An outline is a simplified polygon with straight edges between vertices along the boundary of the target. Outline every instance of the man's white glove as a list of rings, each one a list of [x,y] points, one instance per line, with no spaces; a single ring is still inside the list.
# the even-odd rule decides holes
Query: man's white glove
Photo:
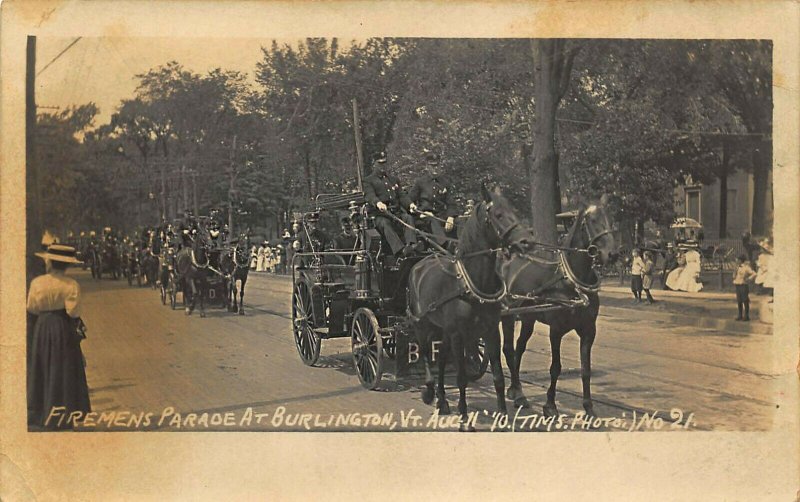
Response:
[[[380,211],[385,212],[386,212],[388,208],[386,204],[382,202],[379,201],[376,205],[376,206]]]
[[[445,231],[449,232],[453,229],[454,225],[454,219],[452,216],[447,218],[445,225]]]
[[[183,229],[183,233],[185,234],[189,234],[189,230],[187,229]]]
[[[409,210],[412,214],[413,213],[417,211],[417,206],[416,204],[412,202],[409,206]]]

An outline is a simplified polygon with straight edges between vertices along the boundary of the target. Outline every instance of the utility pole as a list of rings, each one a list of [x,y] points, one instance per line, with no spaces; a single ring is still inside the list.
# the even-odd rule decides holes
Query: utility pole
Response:
[[[166,173],[165,171],[166,167],[165,162],[160,162],[161,193],[162,211],[162,219],[167,219],[167,202],[166,179]]]
[[[197,188],[196,184],[197,172],[194,170],[191,171],[192,186],[192,190],[193,208],[194,214],[199,214],[198,206],[197,193]]]
[[[230,157],[230,183],[228,195],[228,235],[234,235],[233,216],[233,200],[235,192],[235,179],[236,175],[235,160],[236,140],[237,138],[235,134],[233,137],[232,147]]]
[[[33,186],[28,188],[28,194],[33,196],[33,207],[27,212],[28,238],[28,252],[36,250],[37,241],[43,230],[43,223],[39,171],[35,158],[36,146],[36,113],[35,91],[36,69],[36,36],[27,36],[26,68],[26,166]]]
[[[362,146],[360,132],[360,124],[357,100],[355,98],[352,100],[354,123],[354,130],[356,150],[358,190],[363,192],[362,176],[363,170],[363,159]]]
[[[186,166],[181,164],[181,180],[183,196],[183,206],[184,210],[189,209],[189,205],[188,184],[186,174]]]

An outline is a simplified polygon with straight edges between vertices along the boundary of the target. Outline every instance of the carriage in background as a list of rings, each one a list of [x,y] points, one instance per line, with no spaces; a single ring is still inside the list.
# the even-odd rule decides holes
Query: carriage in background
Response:
[[[368,213],[363,193],[356,192],[347,194],[322,194],[317,197],[314,210],[302,214],[296,226],[296,242],[306,241],[309,245],[296,251],[291,262],[293,287],[292,322],[295,345],[302,361],[307,365],[317,364],[323,339],[349,337],[354,365],[362,386],[368,389],[375,389],[380,385],[388,360],[395,360],[397,369],[405,369],[409,363],[408,357],[409,333],[406,310],[406,287],[410,270],[423,256],[396,258],[387,252],[388,247],[376,229]],[[351,249],[313,249],[313,239],[309,239],[309,217],[318,214],[348,218],[354,233],[355,243]],[[488,362],[480,346],[476,360],[471,361],[473,379],[477,379],[485,373]]]
[[[104,240],[97,245],[89,248],[92,277],[96,279],[101,279],[104,273],[109,273],[114,281],[123,276],[121,253],[117,243]]]

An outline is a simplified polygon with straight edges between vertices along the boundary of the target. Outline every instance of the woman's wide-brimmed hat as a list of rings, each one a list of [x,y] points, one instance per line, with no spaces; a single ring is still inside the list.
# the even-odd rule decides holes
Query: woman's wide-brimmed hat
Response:
[[[47,251],[43,252],[35,253],[39,257],[53,261],[57,261],[66,263],[81,264],[82,262],[76,258],[76,251],[74,247],[57,244],[48,245]]]

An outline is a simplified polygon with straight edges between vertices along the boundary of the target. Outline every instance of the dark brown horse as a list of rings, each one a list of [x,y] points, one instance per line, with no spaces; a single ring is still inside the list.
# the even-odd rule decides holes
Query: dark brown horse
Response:
[[[209,284],[208,280],[209,274],[213,273],[209,267],[211,263],[211,257],[210,253],[211,243],[210,235],[206,226],[202,224],[198,224],[197,232],[192,237],[192,247],[184,247],[177,254],[175,260],[175,267],[177,275],[177,281],[182,284],[184,297],[187,301],[185,309],[187,315],[191,315],[195,308],[198,297],[200,301],[200,317],[205,317],[204,303],[208,294]]]
[[[250,269],[250,241],[247,233],[242,233],[237,241],[232,242],[230,246],[223,251],[220,256],[220,270],[226,276],[225,283],[225,292],[229,311],[236,312],[240,315],[244,315],[244,309],[243,300],[245,287]]]
[[[522,307],[537,305],[537,312],[503,316],[503,350],[511,375],[511,385],[508,390],[508,397],[514,400],[515,406],[529,407],[528,402],[522,391],[519,375],[521,360],[537,321],[549,325],[552,360],[550,370],[551,380],[544,409],[546,416],[558,415],[555,399],[556,386],[561,370],[560,346],[563,336],[574,329],[580,338],[581,375],[583,387],[583,407],[588,415],[594,414],[590,389],[591,371],[591,352],[596,333],[596,321],[599,310],[599,280],[593,267],[604,264],[615,251],[615,242],[607,216],[602,206],[594,205],[580,211],[569,233],[560,244],[566,249],[552,249],[550,253],[557,265],[553,270],[554,275],[548,280],[540,273],[545,267],[529,268],[530,275],[520,273],[506,278],[509,282],[509,298],[520,298],[526,295],[538,299],[529,301],[522,300],[517,306]],[[517,317],[522,324],[519,340],[514,348],[514,322]],[[507,262],[503,267],[504,271],[520,270],[521,266]],[[521,256],[516,260],[524,260],[530,257]]]
[[[434,379],[431,367],[431,340],[438,335],[442,341],[438,365],[437,408],[440,414],[448,414],[450,410],[445,396],[444,375],[448,356],[454,356],[459,390],[458,410],[462,420],[462,430],[471,429],[466,423],[467,416],[466,387],[468,378],[466,370],[467,354],[472,354],[477,346],[479,337],[484,334],[487,356],[491,364],[499,412],[507,413],[503,375],[500,357],[500,339],[497,327],[500,320],[500,302],[505,295],[505,286],[497,272],[498,252],[521,239],[517,234],[522,229],[509,203],[496,188],[490,191],[483,185],[482,190],[484,200],[474,210],[459,230],[458,251],[456,257],[432,254],[414,265],[409,275],[408,298],[408,311],[420,349],[426,373],[425,387],[422,391],[422,400],[427,404],[432,404],[434,395]]]

